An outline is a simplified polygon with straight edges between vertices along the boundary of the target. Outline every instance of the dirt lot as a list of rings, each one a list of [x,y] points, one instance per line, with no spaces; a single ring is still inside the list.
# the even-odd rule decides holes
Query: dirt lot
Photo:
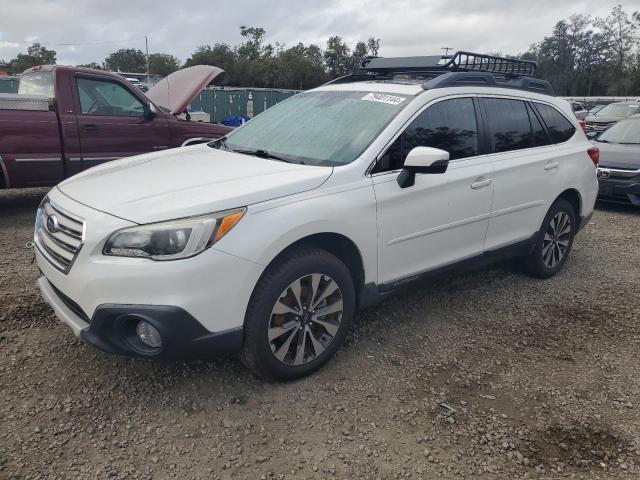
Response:
[[[415,287],[361,313],[347,344],[327,367],[312,377],[290,384],[271,384],[256,379],[236,361],[164,363],[108,356],[82,344],[56,320],[36,291],[37,268],[24,244],[30,240],[34,213],[43,191],[0,192],[0,478],[46,478],[315,479],[470,478],[493,479],[619,478],[638,479],[640,471],[640,210],[600,206],[588,228],[579,236],[564,272],[550,281],[536,281],[516,273],[510,264]]]

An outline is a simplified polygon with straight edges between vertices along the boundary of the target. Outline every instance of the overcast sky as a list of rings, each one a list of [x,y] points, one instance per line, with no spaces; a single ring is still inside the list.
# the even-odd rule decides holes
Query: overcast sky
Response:
[[[429,1],[407,0],[272,0],[266,1],[236,0],[232,1],[192,0],[0,0],[0,59],[9,60],[37,41],[58,52],[58,63],[75,64],[93,61],[101,63],[109,53],[120,48],[144,48],[144,35],[148,35],[150,53],[160,52],[173,54],[184,61],[198,45],[224,42],[234,45],[240,42],[239,27],[243,25],[264,27],[267,32],[267,42],[280,42],[290,46],[299,42],[320,44],[323,48],[329,35],[341,35],[352,49],[356,41],[374,36],[382,39],[381,56],[439,54],[441,47],[491,52],[516,53],[525,51],[529,45],[548,35],[556,22],[575,13],[605,16],[620,0],[469,0]],[[621,2],[629,14],[640,9],[640,0]],[[92,44],[77,46],[51,45],[58,43],[88,43]]]

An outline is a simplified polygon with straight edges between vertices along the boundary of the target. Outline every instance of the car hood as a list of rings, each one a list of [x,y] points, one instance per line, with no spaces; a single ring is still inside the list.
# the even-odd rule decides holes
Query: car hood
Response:
[[[593,122],[608,123],[616,122],[627,117],[623,117],[603,116],[590,115],[585,118],[585,121],[589,122]]]
[[[323,167],[294,164],[214,149],[203,144],[117,160],[92,168],[61,183],[58,187],[63,194],[87,206],[136,223],[149,223],[209,213],[244,206],[317,188],[327,180],[333,171],[332,167]]]
[[[600,151],[600,159],[599,163],[600,167],[627,169],[640,169],[640,145],[629,145],[613,144],[601,142],[595,142],[594,145],[598,147]]]
[[[179,70],[167,76],[148,90],[145,94],[154,104],[170,110],[171,114],[181,114],[185,109],[206,86],[225,70],[216,67],[207,65],[197,65]]]

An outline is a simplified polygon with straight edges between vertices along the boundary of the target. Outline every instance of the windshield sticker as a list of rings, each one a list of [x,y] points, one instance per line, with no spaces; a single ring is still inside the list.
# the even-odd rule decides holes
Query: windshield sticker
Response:
[[[402,97],[384,94],[376,93],[370,93],[366,95],[360,100],[377,102],[392,105],[399,105],[404,102],[406,98]]]

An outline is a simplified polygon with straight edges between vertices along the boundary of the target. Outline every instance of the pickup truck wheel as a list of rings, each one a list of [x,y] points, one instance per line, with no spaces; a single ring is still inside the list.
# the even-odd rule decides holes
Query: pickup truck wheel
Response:
[[[542,224],[534,250],[530,255],[521,259],[521,266],[526,273],[537,278],[550,278],[560,271],[566,261],[571,250],[577,226],[576,213],[572,204],[563,199],[559,199],[550,208]]]
[[[317,370],[331,358],[344,341],[355,310],[355,290],[349,270],[339,259],[330,253],[316,248],[303,247],[286,254],[267,268],[254,291],[246,314],[243,350],[242,355],[244,363],[254,372],[262,377],[277,380],[289,380],[305,376]]]

